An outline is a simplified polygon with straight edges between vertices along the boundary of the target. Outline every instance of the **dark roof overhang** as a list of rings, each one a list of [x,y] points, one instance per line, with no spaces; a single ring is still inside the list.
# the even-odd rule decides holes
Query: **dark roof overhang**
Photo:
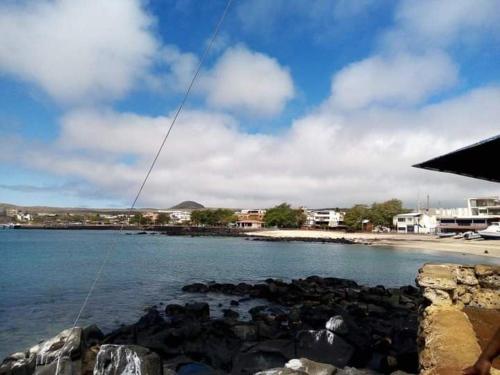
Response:
[[[496,182],[500,182],[500,135],[493,137],[449,153],[415,165],[413,167],[443,172],[452,173],[475,178]]]

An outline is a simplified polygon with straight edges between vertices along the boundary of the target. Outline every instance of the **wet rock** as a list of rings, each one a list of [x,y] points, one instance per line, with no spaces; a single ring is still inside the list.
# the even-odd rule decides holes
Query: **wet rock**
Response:
[[[207,285],[200,283],[194,283],[184,286],[182,289],[182,291],[192,293],[206,293],[209,291],[209,287]]]
[[[308,358],[316,361],[334,365],[338,367],[343,367],[347,365],[354,353],[354,348],[338,335],[327,330],[311,331],[302,331],[298,333],[297,338],[296,351],[298,356]]]
[[[230,303],[231,306],[239,306],[240,303],[239,302],[235,300],[231,300]]]
[[[82,332],[82,340],[85,346],[85,347],[89,348],[93,346],[98,345],[101,343],[104,338],[104,334],[95,324],[85,327]]]
[[[246,352],[252,353],[256,353],[260,352],[267,353],[277,353],[283,356],[284,358],[289,359],[293,358],[295,355],[295,343],[291,340],[278,339],[274,340],[270,340],[262,341],[251,347]]]
[[[210,309],[208,303],[199,302],[196,302],[192,303],[187,303],[185,306],[185,311],[187,316],[197,319],[204,320],[208,320],[210,317]]]
[[[0,366],[0,374],[5,375],[28,375],[33,374],[35,367],[35,361],[36,355],[29,352],[22,352],[14,353],[5,358]]]
[[[255,325],[247,324],[238,324],[233,326],[232,325],[231,329],[234,335],[240,339],[244,341],[253,341],[257,339],[257,328]]]
[[[177,304],[170,304],[165,307],[165,314],[168,316],[173,317],[177,317],[185,315],[186,311],[184,306]]]
[[[293,359],[288,362],[285,366],[290,369],[306,373],[309,375],[333,375],[337,370],[337,368],[329,364],[321,363],[310,360],[306,358],[302,358],[298,359]]]
[[[156,327],[165,324],[164,320],[161,316],[159,312],[159,311],[154,308],[150,308],[145,315],[143,315],[135,325],[137,329],[145,329],[151,327]]]
[[[36,368],[34,375],[82,375],[81,366],[81,361],[71,361],[69,358],[63,357],[46,365],[41,365]]]
[[[330,318],[327,322],[325,326],[326,329],[334,333],[340,334],[341,335],[345,335],[347,334],[349,330],[346,323],[341,315],[337,315],[335,316]]]
[[[338,370],[336,374],[339,375],[377,375],[378,373],[372,370],[368,369],[359,369],[352,367],[345,367],[342,369]]]
[[[143,347],[132,345],[102,345],[97,355],[96,363],[94,371],[94,375],[107,375],[124,374],[147,375],[162,375],[162,366],[161,361],[158,355]]]
[[[35,349],[32,350],[36,352],[36,361],[37,365],[46,365],[51,363],[58,358],[66,358],[75,359],[81,356],[81,343],[82,329],[78,327],[70,329],[66,329],[54,337],[42,343]]]
[[[300,371],[288,368],[284,367],[286,368],[276,368],[257,372],[253,375],[307,375],[307,373],[305,372]]]
[[[213,375],[216,373],[213,368],[205,364],[193,362],[194,363],[189,363],[181,365],[178,369],[176,373],[178,374],[176,375]]]
[[[282,368],[288,360],[281,353],[265,352],[248,352],[244,353],[240,353],[234,360],[234,365],[231,374],[253,374],[270,369]]]
[[[231,309],[224,309],[223,312],[224,317],[228,319],[238,319],[240,314],[238,312]]]

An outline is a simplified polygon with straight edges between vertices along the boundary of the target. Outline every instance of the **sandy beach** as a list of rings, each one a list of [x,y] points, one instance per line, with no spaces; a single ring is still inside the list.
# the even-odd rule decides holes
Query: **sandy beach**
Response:
[[[266,231],[250,232],[246,234],[250,236],[281,238],[337,239],[342,238],[374,246],[391,246],[419,250],[425,250],[446,251],[465,254],[486,256],[491,257],[500,258],[500,241],[488,240],[470,240],[447,238],[438,238],[434,235],[410,234],[386,233],[349,233],[337,231],[305,230],[264,230]]]

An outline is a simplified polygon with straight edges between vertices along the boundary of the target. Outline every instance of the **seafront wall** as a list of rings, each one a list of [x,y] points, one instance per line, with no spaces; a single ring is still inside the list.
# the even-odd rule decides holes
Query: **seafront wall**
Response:
[[[471,266],[452,264],[426,264],[419,271],[416,281],[417,285],[421,288],[424,301],[421,307],[418,339],[420,368],[423,375],[446,374],[459,374],[466,368],[474,364],[480,354],[482,349],[500,326],[500,266],[475,265]],[[500,373],[493,369],[492,374]]]

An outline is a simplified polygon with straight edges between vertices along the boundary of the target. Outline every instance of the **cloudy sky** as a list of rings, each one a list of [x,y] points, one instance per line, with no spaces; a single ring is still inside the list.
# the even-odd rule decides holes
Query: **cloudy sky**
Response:
[[[400,197],[409,208],[429,193],[432,206],[464,206],[466,196],[498,195],[498,185],[469,178],[414,169],[411,165],[500,133],[500,0],[335,0],[234,0],[225,22],[188,101],[137,206],[167,207],[183,200],[196,200],[208,206],[264,207],[287,201],[295,205],[336,207]],[[0,201],[28,205],[129,207],[225,5],[225,0],[46,0],[18,1],[4,0],[0,5]],[[484,160],[496,168],[496,161]]]

